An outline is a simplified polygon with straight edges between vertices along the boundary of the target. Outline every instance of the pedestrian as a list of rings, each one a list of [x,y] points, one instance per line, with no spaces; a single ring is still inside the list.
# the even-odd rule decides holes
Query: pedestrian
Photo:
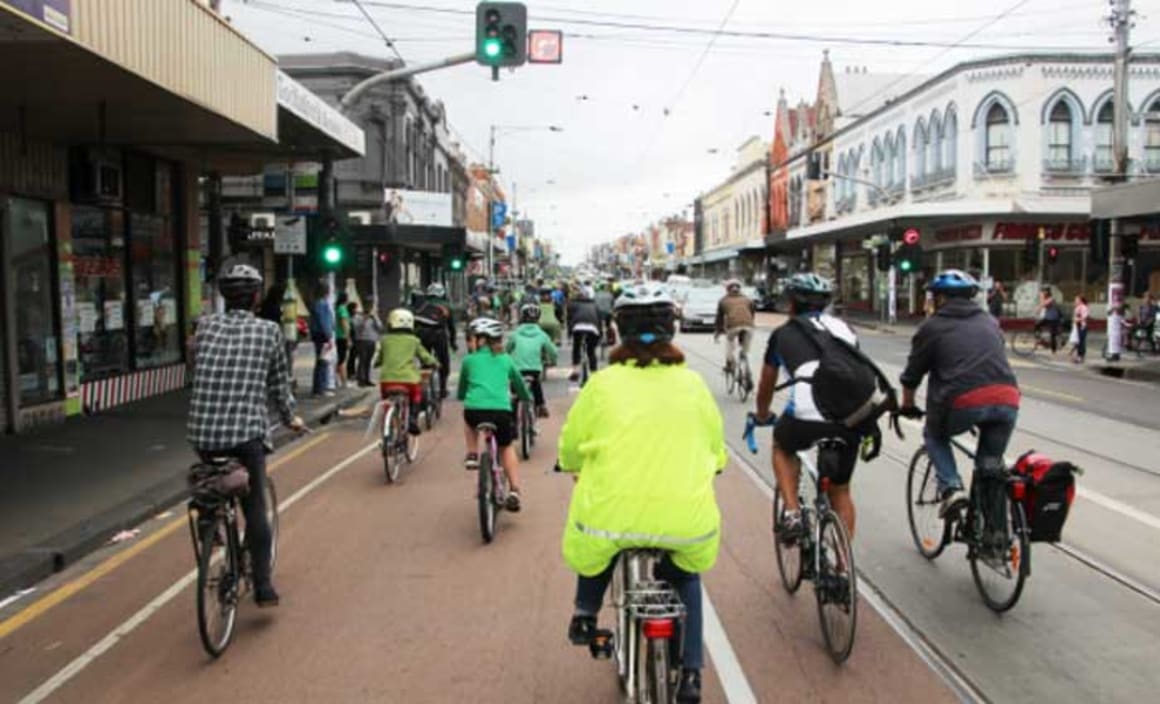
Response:
[[[355,330],[355,342],[358,358],[357,365],[357,379],[359,386],[365,387],[372,386],[371,375],[377,344],[384,331],[384,329],[377,312],[377,302],[372,300],[368,302],[367,309],[363,314]]]
[[[339,388],[344,388],[348,385],[347,364],[351,346],[351,322],[348,295],[344,292],[337,297],[335,310],[336,316],[335,336],[336,354],[336,375]]]
[[[1156,341],[1154,337],[1154,333],[1157,314],[1160,310],[1152,293],[1148,292],[1138,309],[1137,325],[1142,329],[1142,336],[1150,345],[1154,354],[1157,350]]]
[[[312,394],[316,396],[334,395],[328,388],[329,374],[329,358],[333,349],[335,330],[334,312],[329,299],[330,291],[328,284],[320,282],[314,302],[310,308],[310,318],[309,329],[311,338],[315,348],[315,363],[313,375]]]
[[[1002,317],[1004,305],[1006,303],[1007,295],[1005,290],[1001,282],[995,281],[988,295],[987,303],[990,314],[997,320]]]
[[[357,342],[355,333],[361,321],[361,316],[359,305],[356,301],[350,301],[346,306],[349,318],[350,332],[350,349],[348,350],[345,373],[348,380],[352,383],[356,382],[358,378],[357,373]]]
[[[1076,338],[1076,342],[1072,357],[1074,363],[1083,363],[1086,353],[1086,345],[1088,330],[1089,307],[1085,298],[1081,295],[1076,295],[1073,316],[1073,333]]]
[[[1063,319],[1061,312],[1050,287],[1044,287],[1041,292],[1039,309],[1039,318],[1034,327],[1037,336],[1045,328],[1050,334],[1050,347],[1053,355],[1058,351],[1058,338]]]

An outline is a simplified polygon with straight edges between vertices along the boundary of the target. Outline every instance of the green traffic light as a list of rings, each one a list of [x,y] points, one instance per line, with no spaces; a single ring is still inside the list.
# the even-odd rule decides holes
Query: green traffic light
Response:
[[[483,51],[486,57],[494,59],[500,57],[502,50],[502,43],[500,39],[496,38],[489,38],[484,40],[483,45]]]
[[[463,259],[454,258],[449,261],[451,271],[460,271],[463,267]]]
[[[326,263],[331,264],[338,264],[342,259],[342,251],[337,245],[330,245],[323,249],[323,258]]]
[[[907,260],[902,260],[899,265],[900,270],[905,273],[910,272],[913,266],[911,261]]]

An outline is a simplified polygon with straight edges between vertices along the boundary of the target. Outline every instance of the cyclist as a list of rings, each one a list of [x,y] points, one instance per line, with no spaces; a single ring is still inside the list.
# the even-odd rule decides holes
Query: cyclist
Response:
[[[750,343],[754,332],[756,306],[754,302],[742,293],[740,280],[732,279],[726,282],[726,295],[719,300],[716,316],[714,342],[718,341],[723,334],[726,338],[726,356],[725,369],[727,373],[734,367],[737,344],[740,343],[741,350],[748,356]]]
[[[540,289],[540,312],[539,325],[558,347],[561,343],[562,326],[553,299],[553,289],[546,287]]]
[[[538,324],[541,314],[541,307],[535,303],[526,303],[520,309],[520,324],[505,344],[505,351],[511,355],[520,374],[531,378],[531,391],[536,407],[536,413],[539,418],[548,418],[549,414],[543,393],[542,378],[546,358],[550,366],[556,363],[558,351],[547,334]]]
[[[385,400],[391,387],[403,387],[407,389],[410,406],[408,432],[419,436],[418,413],[423,401],[424,390],[416,364],[433,368],[439,364],[415,334],[415,315],[407,308],[396,308],[388,314],[387,330],[381,339],[380,355],[381,359],[380,386],[381,397]]]
[[[800,537],[802,528],[798,491],[801,465],[796,453],[809,449],[822,440],[835,439],[842,441],[840,456],[834,466],[828,467],[830,484],[828,496],[835,511],[844,522],[852,541],[855,530],[855,510],[849,487],[862,438],[860,434],[842,425],[826,421],[816,407],[811,386],[807,381],[791,385],[789,402],[778,419],[774,431],[773,462],[774,473],[785,500],[786,510],[783,524],[779,530],[782,540],[790,542]],[[770,419],[770,407],[780,370],[784,370],[790,379],[810,379],[819,364],[820,351],[796,325],[787,322],[770,334],[756,397],[755,415],[762,423]],[[804,317],[812,324],[853,345],[857,344],[856,336],[844,322],[823,312],[832,299],[832,284],[814,273],[799,273],[790,278],[785,287],[791,317]]]
[[[593,291],[588,287],[577,287],[567,310],[567,321],[569,329],[569,336],[572,342],[572,358],[573,370],[569,377],[570,382],[580,379],[581,354],[587,354],[590,372],[595,372],[597,368],[597,349],[600,341],[601,319],[599,310],[593,298]]]
[[[506,507],[510,511],[520,511],[521,503],[517,453],[512,445],[516,435],[515,422],[511,400],[511,390],[513,386],[519,398],[525,401],[533,400],[510,356],[503,352],[503,326],[498,320],[482,318],[472,322],[472,335],[480,341],[480,347],[464,359],[459,376],[458,397],[464,404],[465,436],[467,451],[464,466],[469,470],[479,469],[477,425],[490,422],[496,426],[495,438],[500,450],[499,460],[504,469],[510,487]]]
[[[448,379],[451,373],[450,362],[450,351],[458,351],[453,313],[447,300],[445,287],[440,282],[434,282],[427,287],[425,297],[413,307],[417,335],[423,343],[424,347],[438,359],[441,371],[440,378],[440,393],[442,398],[446,398]]]
[[[675,331],[676,307],[669,295],[656,285],[627,289],[617,301],[614,314],[622,344],[610,354],[610,366],[582,389],[566,420],[559,440],[559,469],[577,474],[562,545],[565,561],[578,575],[575,609],[567,634],[574,645],[589,645],[596,631],[597,617],[620,550],[635,547],[660,547],[669,551],[656,574],[674,586],[687,609],[683,668],[677,702],[700,702],[700,673],[703,663],[701,586],[699,574],[714,566],[719,546],[720,516],[711,482],[727,463],[722,420],[715,401],[700,375],[686,367],[683,354],[671,341]]]
[[[927,286],[935,298],[936,313],[920,326],[913,337],[909,359],[901,378],[903,393],[901,413],[913,417],[922,415],[915,407],[915,391],[929,373],[924,442],[935,470],[942,503],[940,514],[944,515],[967,502],[950,443],[951,437],[977,427],[979,431],[976,469],[988,470],[982,463],[1003,456],[1015,426],[1020,402],[1020,392],[1005,353],[1003,337],[997,322],[972,300],[980,289],[977,281],[965,272],[952,269],[939,273]]]
[[[598,281],[595,288],[594,300],[600,314],[603,337],[604,341],[608,344],[614,344],[614,333],[612,327],[612,312],[615,298],[604,281]]]
[[[476,322],[482,320],[498,320],[496,315],[491,306],[489,298],[481,297],[478,301],[476,314],[468,324],[465,333],[465,340],[468,352],[474,352],[479,348],[480,344],[473,332]]]
[[[272,534],[266,515],[266,454],[270,448],[268,434],[268,406],[272,405],[288,428],[300,433],[306,429],[302,419],[294,415],[295,401],[289,387],[290,371],[280,325],[256,318],[253,313],[262,291],[262,277],[254,267],[242,264],[231,266],[219,279],[218,286],[225,303],[225,312],[208,315],[199,322],[193,348],[193,384],[187,428],[187,439],[204,462],[212,456],[232,456],[241,462],[249,472],[249,492],[241,499],[245,516],[247,546],[252,556],[255,600],[259,607],[277,606],[280,598],[272,583],[270,563]]]

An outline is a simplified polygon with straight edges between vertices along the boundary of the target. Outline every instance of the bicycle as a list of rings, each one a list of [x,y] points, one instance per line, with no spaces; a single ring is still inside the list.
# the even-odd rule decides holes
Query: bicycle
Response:
[[[441,372],[438,368],[430,370],[423,370],[422,374],[424,382],[424,396],[423,413],[427,430],[431,430],[437,420],[441,418],[442,406],[442,395],[440,391]]]
[[[1041,348],[1051,350],[1051,325],[1043,324],[1028,330],[1018,330],[1011,333],[1009,343],[1013,352],[1018,356],[1026,358],[1032,356]]]
[[[534,447],[538,431],[533,403],[516,398],[516,415],[521,446],[521,455],[524,460],[529,460]],[[523,375],[523,380],[529,390],[533,379],[530,375]]]
[[[191,497],[187,505],[190,532],[197,564],[197,605],[199,634],[203,647],[211,657],[217,658],[227,649],[234,636],[238,604],[253,588],[252,557],[245,541],[244,520],[241,499],[249,490],[249,473],[236,458],[212,456],[190,468]],[[272,575],[277,561],[278,527],[277,496],[273,480],[267,476],[265,484],[267,519],[271,532],[270,570]]]
[[[993,458],[989,464],[998,468],[991,477],[978,469],[973,473],[967,506],[954,511],[943,518],[939,517],[941,503],[933,465],[925,447],[920,447],[911,459],[907,483],[907,513],[913,540],[919,553],[928,560],[936,559],[951,542],[965,543],[974,582],[985,604],[999,614],[1015,606],[1030,575],[1030,536],[1021,501],[1026,490],[1024,482],[1006,469],[1002,458]],[[951,439],[952,445],[974,461],[976,455],[956,439]],[[1004,507],[995,506],[994,500],[1001,496]],[[988,526],[988,515],[992,523],[1003,522],[1001,527]]]
[[[509,486],[506,474],[499,462],[499,451],[495,436],[496,426],[491,423],[481,423],[475,427],[480,434],[484,449],[479,455],[477,500],[481,533],[484,543],[490,543],[494,539],[498,512],[506,506],[509,490]]]
[[[754,383],[752,373],[745,348],[749,331],[745,329],[739,333],[737,359],[730,359],[731,363],[726,365],[724,372],[726,380],[726,395],[731,395],[736,391],[741,402],[745,403],[754,388]]]
[[[380,448],[384,463],[384,471],[387,483],[392,484],[397,481],[404,460],[409,464],[414,462],[418,455],[419,438],[408,432],[410,421],[410,389],[406,386],[387,385],[386,390],[386,398],[380,402],[376,416],[381,413],[382,419]]]
[[[637,549],[622,550],[611,584],[611,601],[617,613],[615,630],[598,629],[589,647],[592,657],[598,659],[615,658],[618,676],[626,702],[637,704],[668,704],[673,701],[681,672],[682,656],[682,636],[685,627],[686,609],[675,589],[669,583],[653,578],[655,567],[666,554],[662,549]]]
[[[833,437],[817,443],[817,466],[803,453],[799,453],[800,463],[811,481],[799,483],[802,531],[801,537],[791,539],[783,536],[785,501],[781,486],[776,487],[772,509],[774,543],[778,569],[783,586],[791,594],[795,594],[803,580],[813,582],[821,631],[826,648],[835,663],[842,664],[849,656],[853,647],[857,618],[857,577],[852,549],[846,527],[831,505],[827,493],[831,484],[825,472],[820,472],[818,466],[838,461],[837,450],[844,441]],[[752,453],[758,451],[753,432],[759,424],[751,413],[748,418],[744,437]],[[772,425],[776,420],[772,418],[762,425]]]

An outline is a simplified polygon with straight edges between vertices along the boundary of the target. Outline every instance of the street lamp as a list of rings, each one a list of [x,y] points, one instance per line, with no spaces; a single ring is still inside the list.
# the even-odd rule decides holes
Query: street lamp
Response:
[[[498,134],[505,132],[547,131],[554,133],[560,133],[564,131],[564,127],[557,125],[499,125],[494,124],[490,125],[488,173],[492,175],[497,173],[494,163],[494,156],[496,139]],[[489,221],[488,226],[489,231],[488,242],[488,276],[493,277],[495,273],[494,260],[494,241],[495,235],[493,224]],[[493,204],[489,203],[488,214],[490,220]],[[514,183],[513,185],[513,197],[514,195]]]

